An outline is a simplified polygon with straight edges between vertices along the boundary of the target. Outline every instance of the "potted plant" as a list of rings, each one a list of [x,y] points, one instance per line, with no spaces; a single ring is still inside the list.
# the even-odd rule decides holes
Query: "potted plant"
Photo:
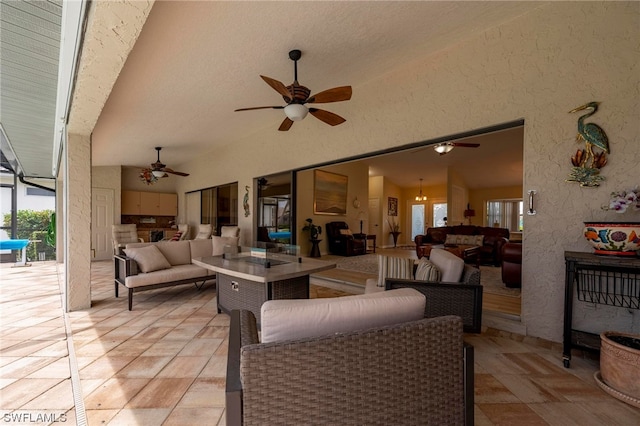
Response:
[[[401,233],[399,224],[395,222],[392,218],[390,222],[388,218],[387,217],[387,221],[390,229],[390,233],[392,234],[394,245],[394,249],[397,245],[397,243],[398,237]]]
[[[607,392],[613,396],[636,407],[640,408],[640,383],[638,379],[640,375],[640,335],[611,331],[601,333],[600,371],[595,373],[596,382]]]
[[[313,224],[313,222],[311,218],[307,218],[306,221],[306,225],[301,229],[304,231],[309,231],[310,235],[310,240],[317,240],[319,235],[323,232],[321,226]]]
[[[596,254],[636,257],[640,246],[640,222],[626,221],[592,221],[584,222],[584,235],[587,240],[594,248]],[[602,206],[602,210],[613,211],[620,214],[624,213],[630,208],[636,212],[640,211],[640,190],[637,186],[636,188],[611,193],[608,205]]]

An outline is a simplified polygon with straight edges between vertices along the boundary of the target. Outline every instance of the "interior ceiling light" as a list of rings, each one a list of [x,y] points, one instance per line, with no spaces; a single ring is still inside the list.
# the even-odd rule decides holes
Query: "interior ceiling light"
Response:
[[[304,119],[309,111],[307,107],[301,104],[290,104],[283,108],[286,115],[290,120],[295,121],[299,121]]]
[[[425,201],[427,200],[427,196],[423,194],[422,188],[422,184],[423,178],[420,178],[420,189],[419,193],[415,198],[416,201]]]
[[[165,176],[165,172],[161,170],[153,170],[152,173],[155,177],[160,178],[164,177]]]
[[[434,146],[434,150],[439,154],[445,154],[453,150],[454,146],[452,143],[439,143],[441,144],[437,144]]]

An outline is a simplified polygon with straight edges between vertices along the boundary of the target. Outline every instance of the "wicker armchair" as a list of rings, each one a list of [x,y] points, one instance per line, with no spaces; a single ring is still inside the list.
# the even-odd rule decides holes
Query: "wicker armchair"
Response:
[[[404,288],[414,288],[426,296],[425,318],[432,318],[447,315],[456,315],[462,318],[465,332],[470,333],[481,333],[483,288],[479,283],[471,284],[467,281],[460,283],[429,282],[404,279],[386,278],[385,283],[385,290]],[[470,266],[464,270],[479,277],[479,274],[474,273]]]
[[[463,342],[462,322],[460,318],[452,316],[414,321],[364,330],[293,340],[259,343],[255,318],[251,312],[234,310],[231,314],[226,385],[226,419],[228,425],[284,424],[325,425],[333,424],[348,425],[454,425],[473,424],[474,385],[473,347]]]

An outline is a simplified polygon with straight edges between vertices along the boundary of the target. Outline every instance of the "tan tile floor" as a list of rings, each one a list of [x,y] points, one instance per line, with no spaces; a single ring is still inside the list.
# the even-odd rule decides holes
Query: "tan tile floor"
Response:
[[[92,270],[92,308],[63,314],[56,265],[51,262],[38,262],[27,268],[14,268],[4,263],[1,268],[0,301],[0,421],[5,424],[47,424],[132,425],[168,425],[225,424],[224,395],[228,324],[228,315],[217,315],[214,284],[207,284],[201,292],[189,285],[140,293],[134,296],[134,311],[128,312],[126,297],[114,298],[112,265],[111,261],[94,263]],[[489,330],[480,335],[466,336],[476,349],[476,425],[640,425],[640,411],[609,396],[598,388],[592,377],[598,366],[595,360],[574,356],[570,370],[562,367],[560,345]],[[343,295],[339,291],[313,286],[312,297],[332,297]]]

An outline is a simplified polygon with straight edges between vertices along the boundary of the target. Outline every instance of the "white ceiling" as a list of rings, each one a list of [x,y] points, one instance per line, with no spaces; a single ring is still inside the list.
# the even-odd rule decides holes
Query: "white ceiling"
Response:
[[[293,80],[293,63],[288,57],[289,50],[297,48],[303,51],[298,66],[298,80],[314,93],[340,85],[352,85],[355,98],[361,85],[406,64],[451,47],[481,31],[522,14],[541,4],[530,2],[323,2],[162,2],[156,2],[100,116],[92,136],[94,165],[144,166],[156,160],[154,146],[163,146],[162,161],[176,169],[194,157],[258,132],[276,132],[284,116],[281,110],[234,112],[236,108],[284,104],[281,97],[258,76],[265,75],[289,85]],[[481,149],[458,149],[438,160],[442,163],[470,155],[477,160],[484,152],[494,155],[484,143]],[[337,113],[349,120],[349,101],[317,106]],[[305,120],[316,120],[310,116],[302,122],[294,124],[290,132],[305,133]],[[380,168],[386,163],[379,159],[374,166]],[[417,182],[418,174],[410,178]]]
[[[298,70],[299,81],[314,93],[340,85],[351,85],[357,98],[359,87],[393,70],[443,51],[485,30],[542,6],[542,2],[350,1],[259,2],[229,1],[155,1],[141,33],[114,85],[91,74],[91,84],[109,94],[92,133],[92,164],[97,165],[145,166],[156,160],[154,146],[163,146],[162,161],[176,169],[193,158],[248,136],[276,130],[283,118],[281,110],[234,112],[236,108],[283,104],[281,97],[258,77],[262,74],[289,84],[293,81],[293,63],[288,57],[289,50],[298,48],[303,54]],[[59,15],[60,0],[33,2],[3,2],[2,73],[2,109],[0,118],[27,175],[47,175],[52,165],[53,115],[55,103],[48,98],[51,109],[30,111],[23,128],[40,132],[37,137],[18,137],[17,126],[8,125],[7,87],[28,87],[15,95],[16,103],[24,102],[45,93],[35,89],[53,78],[47,66],[29,71],[41,79],[29,85],[8,78],[7,60],[12,53],[31,55],[32,42],[7,43],[5,11],[16,3],[41,8],[37,13],[23,13],[24,25],[36,34],[44,27],[40,10]],[[91,2],[90,19],[103,25],[96,38],[103,37],[104,47],[140,18],[127,15],[126,9],[145,8],[147,3]],[[82,61],[114,69],[123,58],[110,58],[98,39],[97,47],[82,50]],[[86,96],[74,98],[76,121],[96,122],[95,108],[85,108],[98,97]],[[39,55],[48,63],[58,56],[55,35],[49,35],[50,40],[40,40],[50,46]],[[348,101],[317,106],[350,118]],[[316,119],[311,116],[289,130],[302,135],[311,128],[305,121]],[[461,149],[438,159],[441,163],[466,155]],[[467,149],[479,164],[485,149]],[[20,79],[27,75],[13,72]],[[382,167],[382,159],[374,167]]]

